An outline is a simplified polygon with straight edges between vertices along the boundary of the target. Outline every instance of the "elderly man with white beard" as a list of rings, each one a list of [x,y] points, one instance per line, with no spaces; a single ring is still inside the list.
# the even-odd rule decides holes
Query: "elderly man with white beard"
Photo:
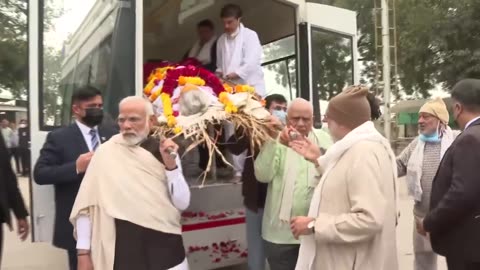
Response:
[[[190,200],[190,190],[183,176],[179,158],[172,157],[171,152],[179,148],[171,139],[159,140],[149,136],[151,128],[156,121],[151,103],[140,97],[128,97],[120,102],[118,122],[121,132],[99,147],[92,158],[76,199],[70,219],[75,228],[75,235],[77,239],[78,263],[78,270],[132,270],[150,270],[167,269],[184,270],[188,269],[181,233],[180,212],[188,207]]]

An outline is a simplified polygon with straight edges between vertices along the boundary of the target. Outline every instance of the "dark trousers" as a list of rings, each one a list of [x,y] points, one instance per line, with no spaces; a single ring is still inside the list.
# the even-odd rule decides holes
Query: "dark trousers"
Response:
[[[20,173],[21,168],[20,167],[20,161],[19,148],[15,147],[16,148],[10,148],[11,159],[12,158],[13,158],[15,162],[16,168],[17,173]]]
[[[300,246],[299,244],[276,244],[266,241],[264,241],[265,252],[270,269],[275,270],[293,270],[295,269],[298,257]]]
[[[30,170],[30,149],[26,148],[18,148],[22,166],[22,170],[21,172],[23,176],[27,176]]]
[[[169,234],[142,227],[124,220],[115,219],[116,238],[115,247],[114,270],[167,270],[181,264],[185,259],[185,251],[181,235]]]
[[[208,164],[209,158],[209,152],[208,148],[204,145],[200,145],[198,146],[199,156],[199,168],[203,169],[201,170],[206,170]],[[221,168],[226,167],[226,165],[223,161],[221,157],[216,153],[215,154],[216,162],[216,166]],[[218,146],[220,151],[223,147],[222,146]]]
[[[464,261],[460,259],[460,260],[456,258],[451,257],[447,257],[446,259],[448,268],[448,270],[480,270],[480,262],[470,262]]]
[[[67,250],[68,254],[69,264],[69,269],[72,270],[77,270],[77,264],[78,266],[77,259],[77,250],[75,249],[71,250]]]

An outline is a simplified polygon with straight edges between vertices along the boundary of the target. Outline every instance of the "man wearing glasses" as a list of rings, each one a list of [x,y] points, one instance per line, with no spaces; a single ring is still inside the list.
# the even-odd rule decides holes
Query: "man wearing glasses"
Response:
[[[291,232],[290,221],[294,216],[307,216],[314,189],[319,181],[320,176],[314,166],[298,154],[286,146],[289,139],[281,137],[276,141],[268,142],[262,148],[255,162],[255,175],[259,182],[268,183],[267,196],[264,211],[262,234],[264,240],[266,256],[271,269],[280,270],[294,269],[297,261],[300,243]],[[309,138],[322,148],[327,149],[332,143],[330,136],[325,131],[313,129],[313,107],[311,103],[301,98],[294,99],[287,110],[286,125],[300,134],[291,134],[291,136],[304,136]],[[278,130],[281,120],[274,116],[271,122],[271,130]]]

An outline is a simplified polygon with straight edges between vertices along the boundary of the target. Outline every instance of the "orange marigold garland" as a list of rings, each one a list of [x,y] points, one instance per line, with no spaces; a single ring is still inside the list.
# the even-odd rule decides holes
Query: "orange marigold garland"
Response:
[[[225,112],[230,114],[239,112],[239,110],[230,99],[230,94],[245,93],[255,94],[255,91],[253,87],[246,85],[240,85],[232,86],[228,84],[221,84],[218,78],[212,73],[202,68],[190,65],[183,66],[171,64],[167,65],[154,69],[148,78],[148,82],[144,89],[145,96],[153,103],[160,98],[163,109],[163,114],[166,120],[166,124],[173,132],[177,134],[182,132],[182,128],[177,125],[177,121],[175,116],[177,113],[173,111],[172,100],[173,91],[178,86],[184,86],[188,84],[199,86],[209,86],[218,97],[219,102],[224,105]]]

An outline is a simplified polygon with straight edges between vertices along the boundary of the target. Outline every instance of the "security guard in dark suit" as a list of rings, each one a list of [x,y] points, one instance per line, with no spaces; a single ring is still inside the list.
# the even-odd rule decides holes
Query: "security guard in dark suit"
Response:
[[[53,244],[57,247],[67,250],[69,258],[70,270],[77,270],[77,255],[76,242],[73,236],[73,227],[69,220],[70,214],[85,172],[92,157],[97,147],[118,132],[113,127],[101,125],[103,118],[103,99],[99,90],[90,86],[86,86],[75,91],[72,97],[72,108],[75,118],[75,123],[65,127],[57,129],[49,133],[35,165],[33,174],[35,182],[40,185],[53,185],[55,190],[55,206],[56,212],[54,229]]]
[[[6,223],[12,231],[11,211],[13,211],[17,221],[18,233],[22,241],[26,239],[29,233],[29,224],[27,220],[28,213],[18,186],[17,179],[12,169],[11,162],[3,137],[4,136],[0,136],[0,267],[1,265],[2,246],[3,238],[3,223]]]

